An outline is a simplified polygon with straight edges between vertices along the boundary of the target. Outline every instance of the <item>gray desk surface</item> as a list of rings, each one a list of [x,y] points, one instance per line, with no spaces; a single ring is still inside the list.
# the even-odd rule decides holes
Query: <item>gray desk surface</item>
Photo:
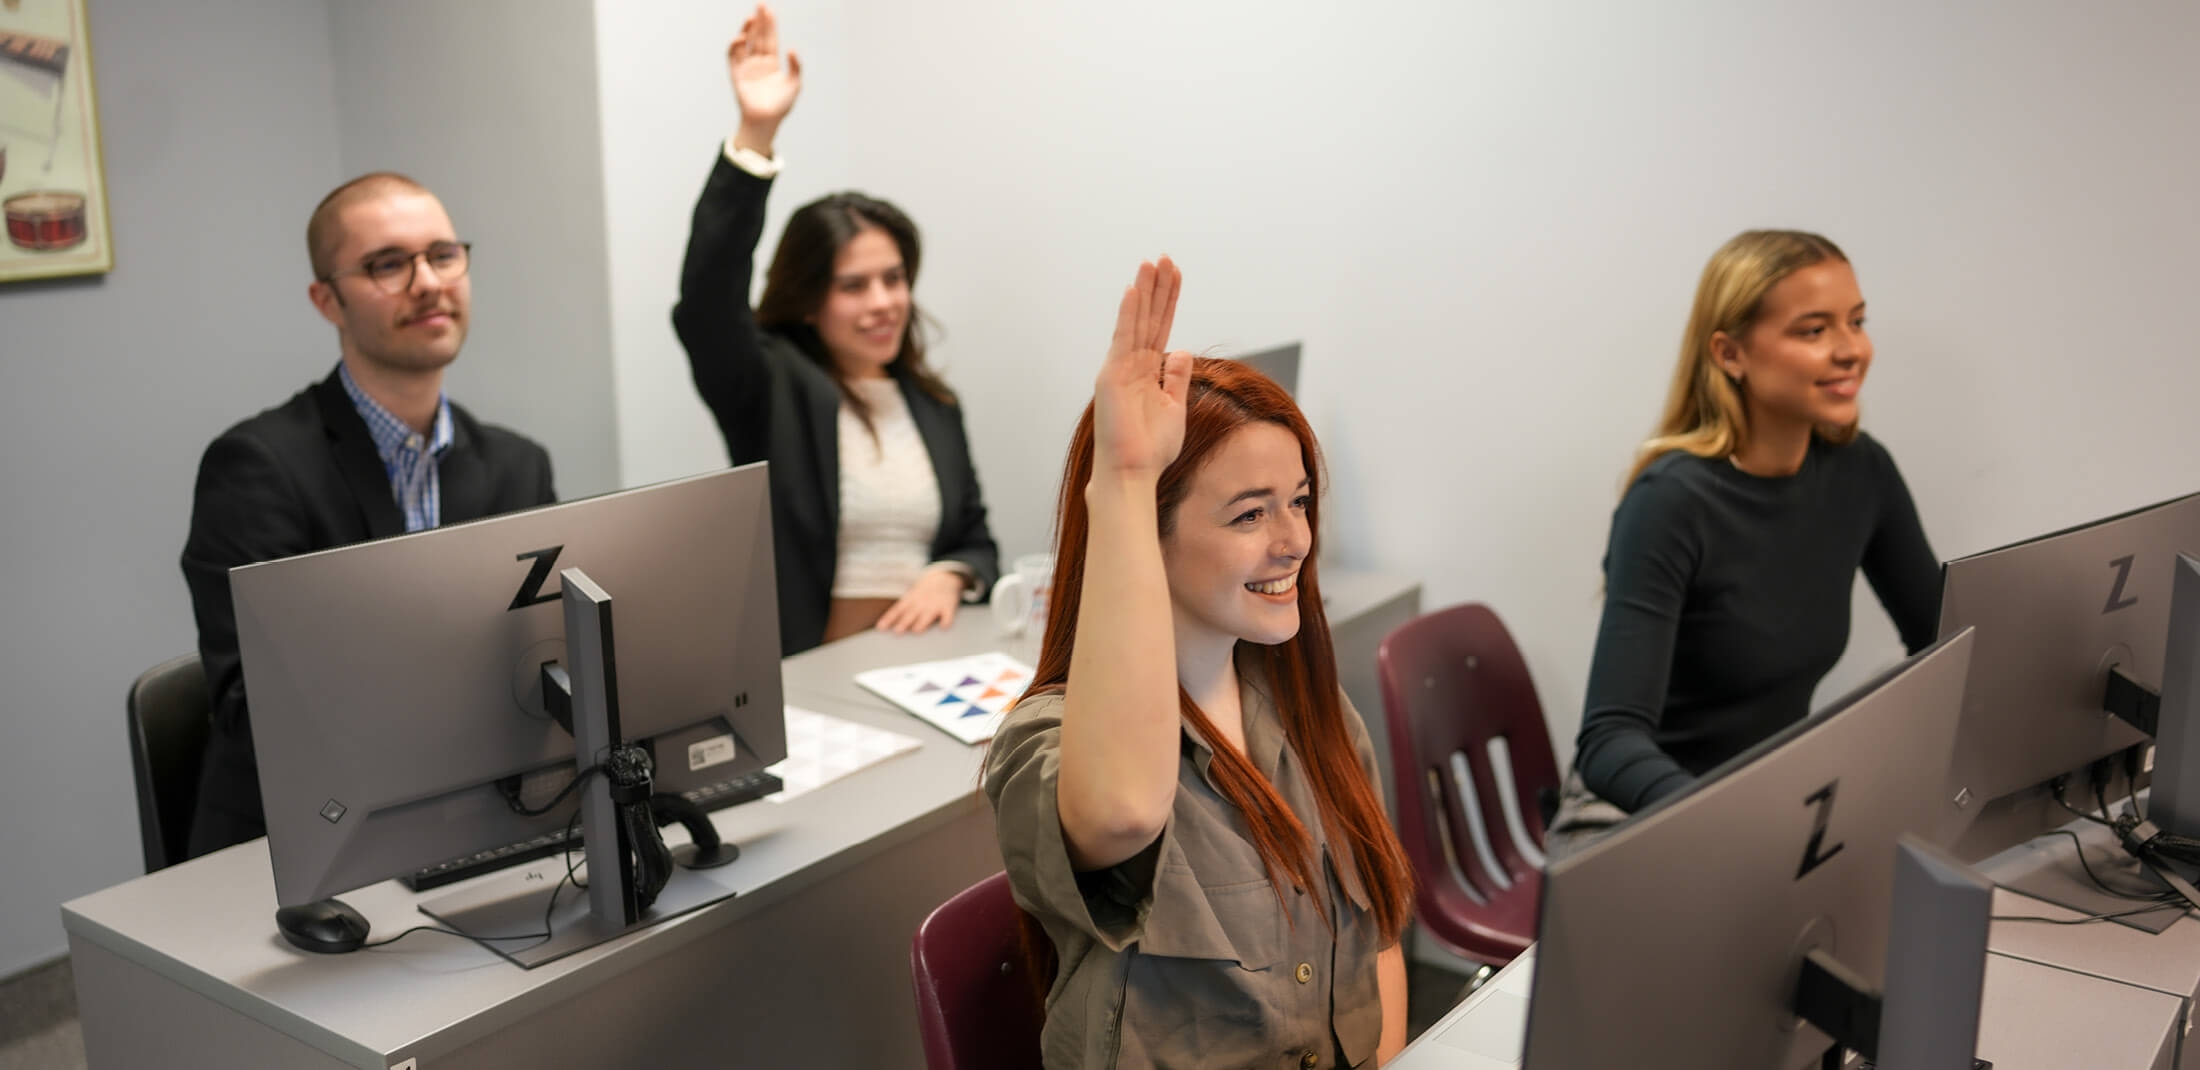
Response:
[[[2187,998],[2200,998],[2200,921],[2188,913],[2157,935],[2108,921],[2069,925],[2002,921],[1994,924],[1992,947],[1998,952]],[[2052,833],[1984,861],[1979,868],[1992,879],[2049,866],[2078,874],[2075,845],[2068,836]],[[2137,870],[2105,827],[2074,819],[2068,827],[2086,846],[2086,855],[2096,875],[2121,887],[2141,884]],[[2010,891],[1997,889],[1993,911],[1998,916],[2021,915],[2074,920],[2079,912]]]
[[[2184,1002],[2176,996],[1991,952],[1988,957],[1978,1052],[1999,1070],[2070,1070],[2079,1066],[2107,1070],[2173,1070],[2184,1023]],[[1432,1026],[1389,1065],[1394,1070],[1511,1070],[1519,1066],[1533,967],[1533,947]]]
[[[1525,1035],[1527,1007],[1533,979],[1536,950],[1532,945],[1468,996],[1409,1045],[1385,1070],[1511,1070],[1519,1066]]]
[[[294,951],[273,931],[274,896],[265,840],[250,842],[63,904],[69,942],[114,985],[96,991],[79,978],[89,1049],[96,1059],[102,1045],[93,1033],[129,1016],[124,1008],[97,1005],[105,992],[140,991],[150,975],[345,1065],[382,1068],[413,1056],[429,1067],[564,1005],[613,979],[690,946],[850,869],[951,823],[991,823],[976,785],[982,748],[963,745],[857,687],[849,677],[857,670],[1001,649],[1030,660],[1036,644],[1003,642],[984,606],[969,606],[952,630],[907,638],[868,633],[788,658],[783,675],[788,703],[918,738],[921,747],[783,804],[757,803],[718,811],[712,818],[722,837],[743,849],[738,863],[710,873],[735,893],[734,897],[528,972],[519,970],[465,941],[424,933],[385,948],[323,959]],[[1407,597],[1417,606],[1418,587],[1389,577],[1346,574],[1328,577],[1329,617],[1340,632]],[[385,937],[426,921],[403,886],[387,881],[343,896]],[[546,860],[482,879],[511,879],[514,872],[561,877],[563,861]],[[898,936],[903,956],[910,928]],[[232,1017],[209,1007],[211,1019]]]

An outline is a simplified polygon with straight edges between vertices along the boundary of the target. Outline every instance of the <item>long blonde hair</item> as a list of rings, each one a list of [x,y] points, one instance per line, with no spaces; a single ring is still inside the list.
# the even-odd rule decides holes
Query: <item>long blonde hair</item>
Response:
[[[1712,360],[1711,339],[1720,331],[1737,338],[1758,316],[1764,296],[1780,281],[1796,271],[1833,259],[1846,263],[1847,256],[1829,239],[1813,233],[1788,230],[1753,230],[1739,234],[1717,249],[1703,270],[1662,417],[1655,434],[1641,446],[1622,489],[1630,487],[1652,461],[1669,452],[1680,451],[1707,458],[1728,458],[1740,449],[1748,434],[1747,410],[1740,387]],[[1815,430],[1819,437],[1840,445],[1855,438],[1856,424],[1820,427]]]

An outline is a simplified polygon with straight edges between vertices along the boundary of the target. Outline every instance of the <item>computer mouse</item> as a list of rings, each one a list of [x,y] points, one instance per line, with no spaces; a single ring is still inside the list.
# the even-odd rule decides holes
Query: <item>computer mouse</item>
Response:
[[[358,912],[338,899],[328,899],[301,906],[280,908],[276,913],[276,923],[281,934],[291,945],[305,951],[324,954],[344,953],[359,949],[369,931],[369,922]]]

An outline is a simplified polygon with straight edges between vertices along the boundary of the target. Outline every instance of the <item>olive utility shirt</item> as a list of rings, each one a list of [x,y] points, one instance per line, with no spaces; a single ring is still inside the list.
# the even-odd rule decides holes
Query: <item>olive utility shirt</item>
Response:
[[[1274,704],[1239,662],[1246,754],[1317,839],[1325,907],[1338,924],[1333,936],[1306,892],[1286,887],[1280,904],[1241,813],[1217,792],[1208,774],[1214,747],[1186,723],[1181,740],[1178,786],[1170,818],[1156,844],[1129,860],[1101,871],[1077,873],[1071,863],[1057,808],[1062,694],[1037,695],[1012,708],[986,756],[984,787],[993,805],[1006,870],[1017,902],[1043,924],[1060,958],[1042,1032],[1043,1063],[1050,1068],[1270,1067],[1285,1070],[1372,1066],[1383,1025],[1377,962],[1382,939],[1347,843],[1331,841],[1322,826],[1306,771],[1289,747]],[[1363,720],[1340,692],[1340,705],[1362,767],[1372,787],[1379,775]]]

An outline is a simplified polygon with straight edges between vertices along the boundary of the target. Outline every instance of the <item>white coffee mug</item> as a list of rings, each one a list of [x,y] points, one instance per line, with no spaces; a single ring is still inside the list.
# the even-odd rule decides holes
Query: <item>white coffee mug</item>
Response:
[[[1021,637],[1027,633],[1043,631],[1047,609],[1047,600],[1053,579],[1054,559],[1052,554],[1032,554],[1016,557],[1012,571],[997,580],[990,597],[990,605],[1004,637]]]

